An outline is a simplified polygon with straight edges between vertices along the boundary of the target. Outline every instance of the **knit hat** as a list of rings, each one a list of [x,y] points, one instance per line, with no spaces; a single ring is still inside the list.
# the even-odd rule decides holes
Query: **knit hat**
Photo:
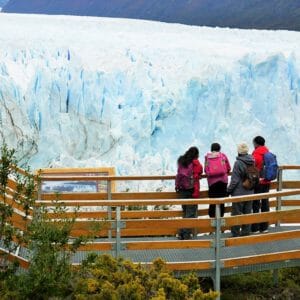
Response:
[[[238,154],[248,154],[249,149],[246,143],[243,142],[239,144],[237,148],[238,152]]]

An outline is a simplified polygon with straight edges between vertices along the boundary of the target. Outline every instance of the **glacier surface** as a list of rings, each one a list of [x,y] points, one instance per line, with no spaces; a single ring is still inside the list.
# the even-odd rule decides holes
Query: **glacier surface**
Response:
[[[263,134],[270,149],[276,153],[280,164],[300,164],[300,32],[226,29],[167,24],[157,22],[102,18],[6,14],[0,13],[0,129],[1,139],[19,150],[20,156],[34,168],[54,166],[82,167],[115,166],[118,175],[174,174],[176,167],[176,159],[191,145],[199,146],[201,162],[212,142],[218,141],[233,163],[236,153],[236,144],[244,140],[251,146],[252,137]]]

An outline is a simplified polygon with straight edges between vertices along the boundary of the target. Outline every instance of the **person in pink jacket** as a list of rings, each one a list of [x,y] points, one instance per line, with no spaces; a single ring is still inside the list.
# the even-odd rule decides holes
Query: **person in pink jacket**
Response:
[[[211,198],[227,197],[227,193],[228,175],[231,169],[229,161],[227,157],[224,153],[220,152],[222,146],[218,143],[213,143],[211,146],[211,152],[205,156],[205,167],[204,171],[207,176],[208,186],[209,186],[208,195]],[[215,205],[211,204],[209,207],[209,216],[214,219],[215,216]],[[223,218],[225,209],[224,204],[221,204],[221,215]]]
[[[198,198],[199,196],[200,183],[199,182],[203,169],[201,164],[198,159],[199,155],[199,151],[197,147],[190,147],[185,153],[185,154],[179,157],[177,163],[177,173],[175,183],[175,189],[182,199],[191,198]],[[198,205],[182,205],[183,213],[183,218],[197,218]],[[190,239],[192,236],[192,228],[183,228],[179,230],[179,239]]]

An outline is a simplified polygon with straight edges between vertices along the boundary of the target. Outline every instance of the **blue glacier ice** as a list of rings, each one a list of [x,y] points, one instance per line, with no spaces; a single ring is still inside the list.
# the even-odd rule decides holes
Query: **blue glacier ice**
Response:
[[[34,168],[57,166],[78,167],[115,166],[118,174],[174,174],[177,157],[193,144],[199,147],[202,161],[212,142],[219,141],[233,163],[236,152],[236,144],[244,140],[251,146],[252,137],[263,134],[270,149],[277,154],[280,164],[300,164],[300,33],[287,31],[269,31],[210,28],[144,21],[101,18],[1,14],[0,19],[0,131],[2,140],[19,149],[20,156]]]

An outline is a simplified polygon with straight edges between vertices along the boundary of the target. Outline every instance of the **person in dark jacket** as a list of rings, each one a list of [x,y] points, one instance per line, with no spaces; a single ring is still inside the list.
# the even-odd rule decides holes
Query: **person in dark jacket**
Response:
[[[246,143],[242,143],[238,145],[238,155],[234,164],[230,183],[227,189],[228,194],[234,196],[249,195],[254,193],[254,190],[248,190],[243,187],[243,182],[246,176],[247,165],[254,165],[254,160],[252,156],[248,154],[249,149]],[[241,202],[232,203],[232,211],[231,215],[234,216],[244,214],[250,214],[252,210],[252,201],[247,201]],[[235,237],[249,235],[251,231],[251,225],[246,224],[244,225],[237,225],[232,227],[231,230],[232,236]]]
[[[252,155],[255,161],[255,165],[261,176],[263,172],[262,172],[264,164],[264,154],[270,151],[265,145],[265,139],[261,136],[256,136],[253,140],[254,151],[253,151]],[[263,199],[253,201],[253,213],[266,212],[270,211],[269,205],[269,201],[268,197]],[[263,178],[260,178],[259,183],[256,187],[254,191],[255,194],[260,193],[268,193],[270,189],[270,182]],[[257,233],[261,232],[264,233],[268,232],[268,222],[259,223],[253,224],[251,229],[253,233]]]

